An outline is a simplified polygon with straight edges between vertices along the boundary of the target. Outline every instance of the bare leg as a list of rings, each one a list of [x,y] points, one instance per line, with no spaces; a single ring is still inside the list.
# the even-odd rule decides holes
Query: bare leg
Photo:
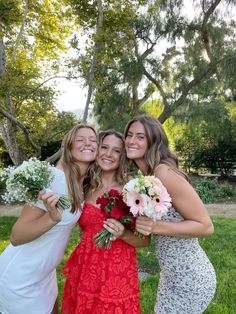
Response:
[[[58,300],[56,299],[53,309],[51,313],[52,314],[58,314]]]

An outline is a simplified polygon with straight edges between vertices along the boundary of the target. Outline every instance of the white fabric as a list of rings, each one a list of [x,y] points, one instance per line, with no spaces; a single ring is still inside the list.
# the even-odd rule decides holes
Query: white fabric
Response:
[[[0,257],[0,313],[5,314],[23,314],[27,313],[34,314],[50,314],[53,308],[57,295],[57,282],[55,269],[62,259],[72,229],[80,215],[80,210],[75,214],[70,213],[70,210],[65,210],[61,221],[46,233],[31,242],[14,247],[11,243],[5,250]],[[58,193],[63,194],[67,194],[67,187],[64,172],[53,167],[55,176],[51,188]],[[37,206],[46,210],[42,202],[37,202]]]

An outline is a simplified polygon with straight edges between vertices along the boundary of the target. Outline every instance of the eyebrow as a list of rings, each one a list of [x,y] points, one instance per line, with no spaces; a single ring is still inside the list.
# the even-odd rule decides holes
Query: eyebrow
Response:
[[[77,138],[85,138],[85,136],[78,135],[78,136],[75,137]],[[89,136],[89,138],[96,138],[95,134],[94,136]]]
[[[147,135],[143,132],[138,132],[135,134],[140,135]],[[134,132],[128,131],[127,134],[134,134]]]
[[[104,146],[108,147],[110,145],[103,143],[101,143],[101,146]],[[113,147],[113,148],[121,150],[123,149],[120,147],[115,147],[117,146]]]

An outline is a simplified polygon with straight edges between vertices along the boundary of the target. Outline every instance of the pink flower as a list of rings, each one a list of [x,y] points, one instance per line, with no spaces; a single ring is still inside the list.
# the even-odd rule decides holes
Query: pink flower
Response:
[[[157,196],[153,197],[151,202],[155,210],[156,211],[160,213],[165,214],[167,213],[167,209],[171,206],[171,198],[168,193],[164,188],[159,195],[160,196]]]
[[[134,191],[131,191],[127,193],[126,198],[126,202],[127,204],[130,208],[130,212],[135,216],[136,216],[143,213],[144,204],[144,200],[141,194],[138,193]]]

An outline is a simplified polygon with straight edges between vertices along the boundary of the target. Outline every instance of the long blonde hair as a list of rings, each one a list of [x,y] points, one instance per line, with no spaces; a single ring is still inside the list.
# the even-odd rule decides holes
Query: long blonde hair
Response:
[[[123,148],[121,152],[120,162],[115,174],[115,178],[118,184],[122,185],[125,183],[127,166],[127,159],[125,151],[124,136],[120,133],[112,129],[108,129],[110,130],[103,131],[100,133],[99,138],[99,148],[100,148],[106,136],[110,135],[114,135],[115,136],[122,141],[123,145]],[[100,167],[97,162],[96,160],[95,162],[90,168],[87,173],[87,175],[85,179],[84,187],[84,191],[85,195],[86,195],[93,192],[102,186],[102,181],[101,179],[102,171]]]
[[[183,171],[179,169],[179,165],[177,156],[171,151],[169,145],[169,141],[165,132],[159,120],[147,115],[142,115],[136,117],[130,121],[128,123],[125,128],[125,137],[126,139],[130,126],[135,122],[140,122],[143,126],[145,130],[145,134],[147,138],[148,148],[145,153],[144,158],[147,165],[147,175],[153,175],[158,165],[162,164],[166,164],[176,172],[184,177],[188,181],[190,181],[187,175]]]
[[[76,135],[78,130],[82,128],[86,128],[91,129],[94,133],[97,138],[97,133],[93,127],[85,124],[78,124],[69,131],[65,136],[62,145],[62,152],[59,162],[58,160],[58,165],[62,168],[65,174],[68,188],[69,195],[72,200],[72,205],[71,212],[73,213],[77,211],[81,206],[82,201],[79,195],[79,192],[81,188],[80,183],[81,175],[81,171],[79,166],[72,153],[73,146],[75,142]],[[93,162],[89,165],[91,166]]]

